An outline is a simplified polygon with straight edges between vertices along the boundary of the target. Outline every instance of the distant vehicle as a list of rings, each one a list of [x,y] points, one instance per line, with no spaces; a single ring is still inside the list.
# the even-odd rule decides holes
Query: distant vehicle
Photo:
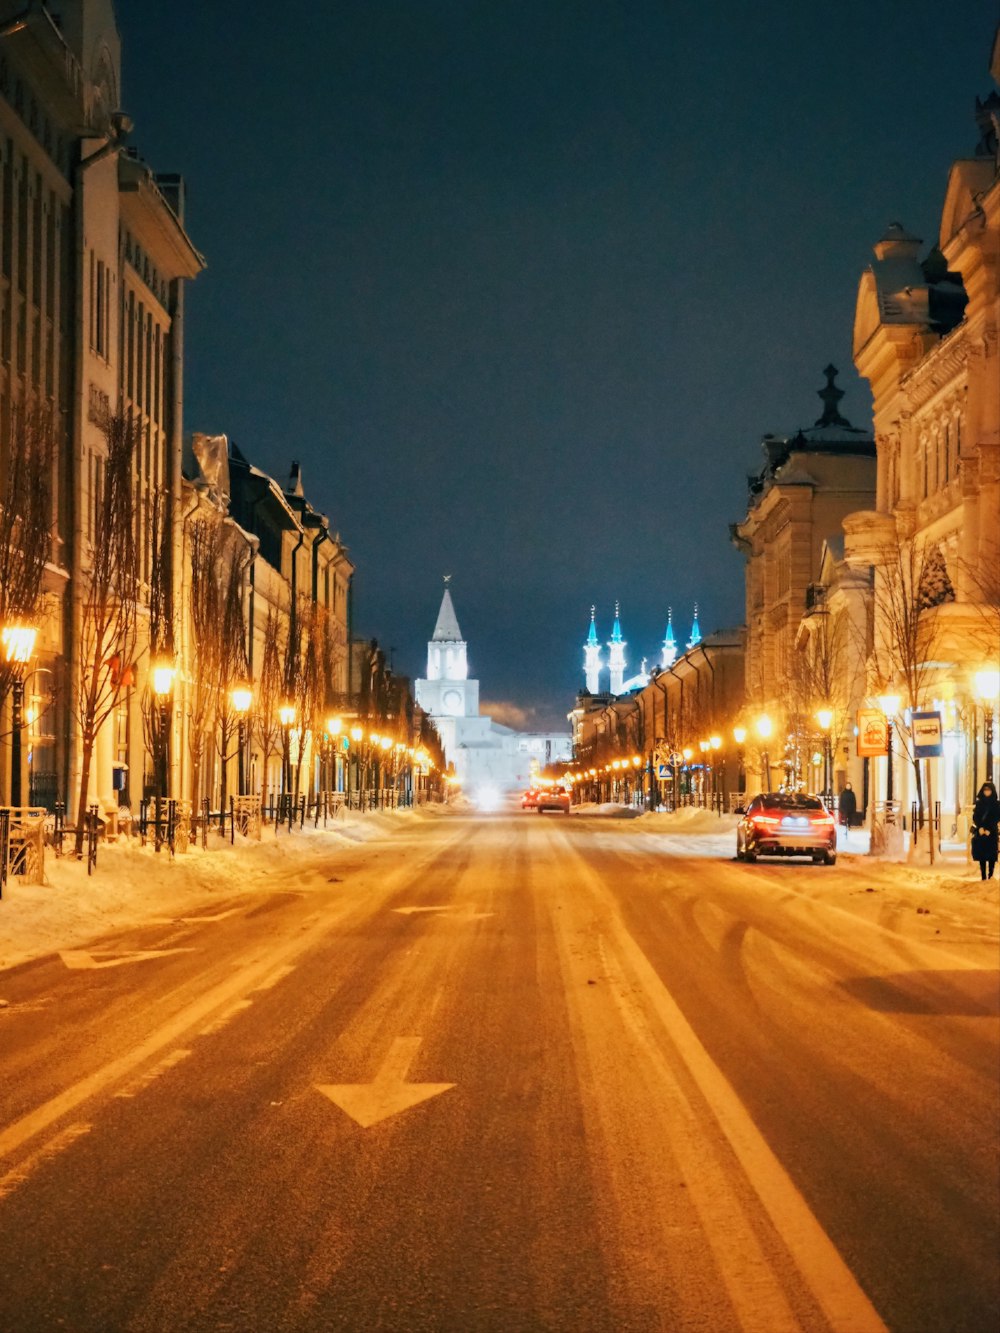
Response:
[[[521,800],[521,807],[526,810],[531,809],[537,810],[539,795],[539,791],[534,788],[529,788],[523,794]]]
[[[569,814],[571,801],[570,791],[562,786],[557,785],[540,790],[538,794],[537,807],[539,813],[545,810],[559,810]]]
[[[760,856],[808,856],[815,862],[833,866],[836,861],[836,821],[819,797],[802,793],[767,793],[756,796],[745,810],[738,811],[742,816],[737,827],[736,859],[752,863]]]

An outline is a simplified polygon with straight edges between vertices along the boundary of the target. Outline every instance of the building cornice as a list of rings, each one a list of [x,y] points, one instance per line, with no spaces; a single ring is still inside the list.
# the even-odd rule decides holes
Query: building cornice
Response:
[[[120,207],[123,222],[161,270],[172,278],[194,279],[206,266],[205,260],[192,244],[179,220],[153,179],[152,172],[143,162],[121,155],[118,168]]]

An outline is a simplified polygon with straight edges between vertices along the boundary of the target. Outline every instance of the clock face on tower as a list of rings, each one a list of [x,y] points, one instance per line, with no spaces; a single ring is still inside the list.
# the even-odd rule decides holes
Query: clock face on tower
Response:
[[[461,716],[464,711],[464,706],[463,695],[461,691],[453,688],[444,691],[442,697],[442,708],[445,714],[452,716]]]

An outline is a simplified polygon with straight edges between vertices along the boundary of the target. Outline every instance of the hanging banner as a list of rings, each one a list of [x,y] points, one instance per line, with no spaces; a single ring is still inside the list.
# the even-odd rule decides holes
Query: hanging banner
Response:
[[[887,719],[880,709],[860,709],[857,713],[857,757],[878,757],[888,754],[887,733]]]
[[[915,758],[941,757],[943,751],[942,714],[937,711],[913,713],[911,717],[911,731]]]

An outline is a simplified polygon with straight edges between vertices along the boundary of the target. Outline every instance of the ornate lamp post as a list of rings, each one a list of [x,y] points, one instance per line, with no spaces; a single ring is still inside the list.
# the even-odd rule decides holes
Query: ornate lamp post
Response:
[[[24,669],[33,657],[37,630],[20,622],[2,627],[0,637],[6,662],[12,667],[12,726],[11,749],[12,763],[10,804],[16,808],[21,805],[22,796],[21,767],[21,738],[24,689]]]
[[[985,776],[987,781],[993,782],[993,752],[995,707],[1000,693],[1000,671],[988,669],[977,672],[975,678],[977,695],[983,706],[984,716],[984,739],[986,751],[986,761]]]
[[[701,806],[707,806],[709,794],[709,754],[711,747],[709,739],[703,739],[698,742],[702,757],[701,788]]]
[[[337,750],[339,743],[339,739],[343,730],[343,720],[338,716],[331,716],[326,723],[326,731],[330,741],[330,758],[332,758],[332,772],[328,773],[327,778],[329,785],[327,790],[336,789],[338,756]]]
[[[755,730],[761,743],[761,766],[765,792],[770,791],[770,764],[767,743],[773,732],[773,725],[771,719],[765,714],[761,714],[755,721]]]
[[[738,768],[738,785],[740,793],[745,793],[746,787],[745,758],[745,752],[744,748],[747,735],[747,730],[744,726],[740,725],[733,728],[732,736],[737,746]]]
[[[291,750],[290,745],[291,731],[296,719],[296,711],[294,705],[289,702],[285,702],[278,708],[278,715],[283,737],[282,772],[282,796],[289,796],[291,789]]]
[[[165,798],[167,794],[169,766],[169,744],[172,716],[173,688],[176,671],[172,661],[161,657],[152,663],[151,681],[152,691],[157,702],[159,712],[157,770],[157,798]]]
[[[899,710],[901,700],[899,695],[885,694],[879,697],[879,705],[886,719],[887,767],[886,798],[886,822],[894,822],[893,801],[894,797],[893,784],[893,722]]]
[[[246,745],[246,719],[252,704],[253,696],[249,683],[241,682],[232,689],[231,694],[232,705],[237,717],[238,745],[238,792],[240,796],[246,795],[245,751]]]
[[[834,715],[832,709],[823,708],[817,711],[816,716],[823,734],[823,793],[828,802],[832,802],[832,795],[831,786],[832,780],[831,731]]]

